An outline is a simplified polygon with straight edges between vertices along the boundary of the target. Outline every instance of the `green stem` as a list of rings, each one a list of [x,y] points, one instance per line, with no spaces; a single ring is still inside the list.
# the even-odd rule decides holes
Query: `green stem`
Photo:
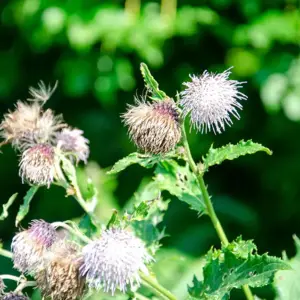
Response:
[[[78,237],[79,238],[84,242],[86,243],[90,243],[91,241],[88,237],[83,234],[78,230],[75,229],[63,222],[55,222],[50,225],[53,225],[55,228],[59,227],[63,228],[67,230],[71,233]]]
[[[198,181],[203,197],[206,206],[207,212],[218,235],[220,239],[224,246],[228,246],[229,242],[224,230],[216,214],[211,201],[208,191],[203,178],[203,174],[199,170],[192,156],[187,138],[184,123],[182,125],[183,145],[185,149],[187,161],[191,169],[195,175]],[[243,288],[245,296],[249,300],[254,300],[252,293],[248,285],[244,285]]]
[[[148,286],[152,288],[152,289],[157,295],[162,296],[170,300],[177,300],[177,298],[169,291],[158,283],[154,277],[148,276],[141,272],[140,271],[140,276],[145,283],[147,283]]]
[[[0,278],[3,280],[12,280],[18,282],[20,281],[20,277],[19,277],[12,275],[6,274],[2,274],[4,275],[0,275]]]
[[[11,252],[7,250],[0,248],[0,255],[11,259],[13,256]]]
[[[24,289],[28,287],[32,287],[36,286],[36,282],[34,281],[23,281],[25,282],[21,282],[17,287],[14,292],[14,293],[18,293],[22,291]]]

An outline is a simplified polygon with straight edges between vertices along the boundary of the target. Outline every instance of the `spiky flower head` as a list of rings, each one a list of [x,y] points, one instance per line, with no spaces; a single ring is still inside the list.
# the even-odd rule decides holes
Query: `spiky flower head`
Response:
[[[29,87],[29,92],[32,98],[28,98],[27,100],[31,101],[38,102],[42,105],[49,100],[49,99],[55,91],[57,87],[58,83],[57,80],[54,86],[52,88],[49,84],[47,87],[43,81],[40,81],[38,84],[38,88]]]
[[[78,129],[64,128],[61,132],[57,133],[57,138],[56,136],[58,148],[59,147],[64,152],[70,154],[71,158],[75,157],[76,162],[82,161],[86,164],[89,154],[89,140],[84,137],[83,135],[83,131]]]
[[[19,174],[23,182],[27,181],[33,184],[40,185],[46,185],[49,187],[52,182],[53,182],[55,174],[55,169],[56,157],[55,148],[49,144],[37,144],[30,147],[22,153],[22,157],[21,157]]]
[[[140,100],[136,99],[136,106],[129,105],[127,112],[123,116],[124,122],[129,128],[129,134],[131,138],[138,147],[146,153],[157,154],[164,154],[175,148],[176,144],[180,141],[181,133],[179,119],[179,114],[176,106],[174,102],[171,98],[166,98],[165,100],[158,102],[154,102],[150,103],[145,101],[144,99]]]
[[[14,236],[11,247],[12,247],[14,267],[21,272],[31,273],[35,273],[44,266],[44,255],[50,248],[58,239],[58,235],[55,229],[51,224],[46,222],[42,220],[36,220],[31,222],[30,227],[26,230],[20,232]]]
[[[220,133],[225,130],[225,126],[226,124],[230,126],[232,124],[231,115],[238,119],[239,119],[238,109],[242,109],[242,105],[238,101],[247,99],[247,96],[240,92],[238,89],[242,87],[243,82],[239,82],[235,80],[230,80],[229,76],[231,73],[229,69],[219,74],[210,73],[206,71],[200,76],[190,75],[191,81],[184,83],[186,89],[181,94],[181,98],[180,103],[183,109],[183,116],[186,117],[190,112],[191,120],[191,125],[201,132],[213,131],[215,133]]]
[[[2,300],[31,300],[28,297],[20,293],[10,292],[12,293],[8,293],[3,296]]]
[[[91,288],[102,289],[106,292],[116,293],[115,292],[117,288],[124,293],[129,285],[131,289],[135,284],[140,285],[140,280],[139,271],[143,272],[147,274],[148,270],[146,266],[153,258],[148,254],[144,244],[141,240],[128,231],[120,229],[109,229],[102,232],[101,238],[90,243],[83,248],[83,262],[80,269],[82,276],[86,276],[86,280]]]
[[[49,252],[47,253],[45,266],[35,277],[38,286],[41,290],[43,297],[51,297],[52,300],[74,300],[78,299],[83,295],[84,289],[85,279],[79,275],[79,269],[80,262],[79,257],[79,250],[76,245],[62,240],[61,242],[55,243]]]
[[[43,112],[42,105],[53,93],[54,89],[46,88],[44,85],[40,84],[39,89],[30,88],[30,92],[33,98],[29,99],[34,102],[29,104],[19,101],[17,102],[15,110],[4,115],[4,119],[0,125],[0,133],[5,142],[11,142],[17,149],[22,145],[24,141],[32,141],[39,143],[51,142],[55,136],[58,130],[66,126],[63,122],[61,115],[55,116],[52,110],[48,109]]]

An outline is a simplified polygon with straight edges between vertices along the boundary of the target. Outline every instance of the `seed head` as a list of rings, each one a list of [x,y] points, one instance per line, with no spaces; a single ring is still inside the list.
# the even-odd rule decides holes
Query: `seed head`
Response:
[[[130,105],[128,111],[123,116],[124,122],[129,128],[129,135],[136,145],[142,150],[148,153],[157,154],[164,154],[175,148],[176,144],[180,141],[181,135],[179,116],[176,106],[173,100],[168,98],[160,102],[148,103],[143,100],[142,101],[136,100],[137,104],[136,106]]]
[[[11,292],[13,293],[9,293],[5,294],[3,298],[0,299],[4,300],[31,300],[26,296],[22,294],[18,293]]]
[[[63,150],[63,152],[70,153],[71,157],[75,157],[76,162],[82,161],[86,164],[89,154],[89,145],[88,147],[89,140],[84,137],[83,135],[83,131],[78,129],[76,129],[64,128],[62,131],[57,134],[57,144],[59,148]]]
[[[48,252],[45,267],[35,276],[38,286],[41,290],[44,297],[49,297],[53,300],[74,300],[78,299],[83,295],[85,279],[79,275],[79,270],[80,260],[78,259],[79,255],[78,247],[73,244],[62,241],[53,245],[52,249]]]
[[[29,88],[29,92],[32,98],[30,98],[27,100],[40,103],[42,105],[50,98],[55,91],[58,83],[57,80],[53,88],[49,85],[48,88],[43,81],[41,81],[38,83],[38,87],[37,89],[32,87]]]
[[[24,151],[22,154],[19,173],[21,177],[23,182],[26,181],[36,185],[46,185],[49,187],[52,182],[53,182],[55,173],[55,166],[56,156],[54,147],[49,144],[36,144]]]
[[[186,117],[190,112],[191,120],[191,125],[201,132],[205,132],[213,130],[214,133],[220,133],[225,130],[225,124],[230,125],[232,124],[231,115],[239,119],[239,114],[237,109],[242,109],[242,105],[238,101],[247,99],[247,96],[237,90],[242,87],[243,82],[239,82],[235,80],[230,80],[229,76],[231,73],[229,69],[219,74],[210,73],[206,71],[200,76],[191,75],[190,77],[192,81],[183,84],[187,87],[181,94],[181,99],[180,103],[183,108],[183,116]]]
[[[12,241],[12,247],[14,267],[21,272],[34,273],[40,269],[44,267],[44,255],[50,248],[58,239],[58,236],[56,232],[54,227],[50,224],[42,220],[36,220],[31,223],[29,229],[23,231],[15,235]]]
[[[120,229],[108,229],[103,232],[100,239],[92,242],[83,248],[83,262],[80,268],[82,276],[86,276],[86,280],[91,288],[102,289],[106,292],[110,292],[114,295],[116,288],[125,293],[128,285],[132,288],[135,283],[138,285],[140,284],[139,270],[145,273],[149,273],[145,264],[151,261],[152,257],[148,254],[143,242],[128,231]]]

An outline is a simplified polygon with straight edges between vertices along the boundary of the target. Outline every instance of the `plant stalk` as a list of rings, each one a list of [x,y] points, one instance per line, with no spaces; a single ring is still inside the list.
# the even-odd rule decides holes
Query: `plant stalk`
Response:
[[[224,230],[216,214],[213,206],[206,186],[203,178],[203,174],[199,170],[192,156],[187,138],[186,133],[185,127],[183,121],[182,125],[183,145],[185,149],[187,161],[191,169],[195,175],[198,181],[203,197],[208,214],[217,233],[223,245],[226,246],[230,243],[229,242]],[[248,285],[245,285],[242,287],[247,300],[254,300],[253,295]]]
[[[11,259],[13,256],[11,252],[7,250],[0,248],[0,255]]]
[[[145,275],[144,273],[140,272],[140,276],[145,283],[147,283],[155,293],[160,296],[163,296],[163,299],[176,300],[178,299],[168,290],[159,284],[153,277]]]

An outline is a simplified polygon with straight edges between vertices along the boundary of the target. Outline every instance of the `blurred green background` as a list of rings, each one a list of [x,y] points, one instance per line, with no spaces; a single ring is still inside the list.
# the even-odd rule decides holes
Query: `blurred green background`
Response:
[[[213,142],[216,147],[230,142],[235,143],[244,138],[260,142],[275,152],[270,158],[261,153],[211,168],[206,180],[217,211],[230,239],[242,233],[244,238],[253,238],[260,252],[268,251],[272,255],[281,255],[282,250],[287,250],[288,255],[294,255],[292,234],[300,234],[300,29],[299,4],[298,0],[185,0],[141,1],[137,0],[117,1],[71,0],[9,0],[0,2],[0,109],[2,114],[13,107],[16,99],[26,99],[29,86],[36,86],[39,80],[51,83],[59,80],[59,87],[47,106],[64,115],[66,122],[83,130],[90,141],[91,161],[86,168],[78,170],[84,184],[87,175],[93,178],[99,190],[98,216],[104,221],[109,217],[113,207],[123,207],[143,180],[151,177],[151,171],[133,165],[117,177],[108,177],[105,172],[115,161],[135,150],[121,122],[120,115],[125,111],[127,103],[133,103],[133,96],[145,92],[139,69],[140,62],[146,62],[164,91],[171,96],[182,89],[182,82],[187,81],[189,74],[200,74],[205,70],[222,71],[234,65],[232,78],[247,82],[243,91],[249,96],[241,115],[241,120],[236,122],[221,135],[191,133],[189,138],[194,156],[199,160]],[[194,259],[206,253],[211,244],[219,246],[217,237],[207,217],[200,218],[183,203],[173,198],[163,223],[169,236],[161,242],[168,248],[158,254],[162,261],[179,255],[182,259],[181,263],[169,264],[165,262],[168,267],[157,271],[165,284],[174,290],[180,289],[175,283],[177,274],[184,276],[184,267],[192,265],[194,269],[186,274],[186,282],[191,282],[193,272],[197,273],[200,261]],[[18,200],[10,210],[10,218],[0,224],[0,237],[7,248],[15,231],[14,217],[28,186],[22,185],[18,173],[18,158],[10,147],[2,147],[0,158],[1,203],[5,203],[14,192],[19,192]],[[48,221],[64,220],[81,216],[82,210],[73,199],[64,197],[64,191],[59,188],[41,189],[32,203],[31,211],[23,224],[24,228],[31,219],[42,218]],[[0,258],[0,273],[10,272],[11,264],[7,259]],[[272,288],[259,291],[260,295],[272,298]]]

